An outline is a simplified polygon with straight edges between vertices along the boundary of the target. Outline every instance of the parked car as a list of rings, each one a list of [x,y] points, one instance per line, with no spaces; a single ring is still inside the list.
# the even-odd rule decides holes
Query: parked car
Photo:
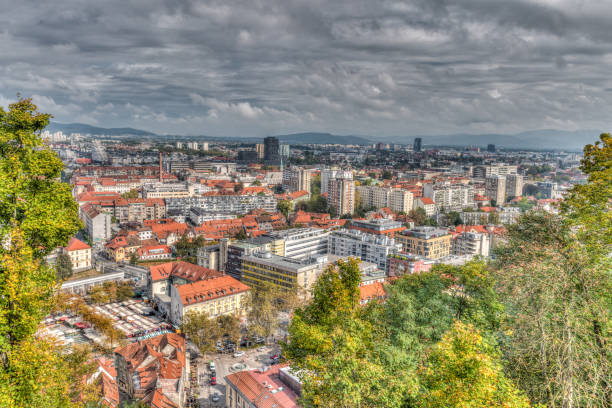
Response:
[[[213,361],[211,361],[213,360],[209,361],[209,369],[212,371],[216,370],[215,369],[215,365]]]
[[[220,399],[219,395],[216,393],[215,392],[212,396],[212,401],[214,402],[218,402]]]
[[[245,352],[243,351],[238,351],[234,353],[233,356],[235,358],[241,357],[245,355]]]
[[[211,377],[210,381],[210,385],[216,385],[216,377]]]
[[[216,371],[214,370],[212,370],[210,375],[212,376],[210,377],[216,377]]]
[[[266,351],[266,347],[264,346],[260,347],[256,350],[259,352],[263,352]]]

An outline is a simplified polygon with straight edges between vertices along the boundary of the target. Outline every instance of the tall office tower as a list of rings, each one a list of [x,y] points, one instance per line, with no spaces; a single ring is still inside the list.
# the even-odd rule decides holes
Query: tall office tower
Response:
[[[413,150],[416,152],[420,152],[422,147],[422,138],[416,138],[414,139]]]
[[[259,160],[264,159],[264,150],[265,152],[264,144],[260,143],[255,145],[257,146],[256,147],[257,157]]]
[[[494,153],[496,152],[496,148],[495,144],[488,144],[487,149],[488,152]]]
[[[355,196],[355,184],[352,179],[340,178],[330,179],[328,186],[328,205],[336,210],[336,215],[353,214],[354,210]]]
[[[209,143],[207,142],[202,142],[201,146],[201,150],[206,151],[210,150],[209,149]]]
[[[503,205],[505,201],[506,195],[506,176],[498,175],[491,175],[486,177],[486,182],[485,187],[486,195],[490,197],[490,199],[495,200],[497,205]]]
[[[279,142],[278,138],[274,137],[266,137],[264,140],[264,162],[271,164],[276,164],[280,163]]]
[[[510,174],[506,176],[506,197],[509,198],[519,197],[522,196],[523,184],[523,176],[516,174]]]

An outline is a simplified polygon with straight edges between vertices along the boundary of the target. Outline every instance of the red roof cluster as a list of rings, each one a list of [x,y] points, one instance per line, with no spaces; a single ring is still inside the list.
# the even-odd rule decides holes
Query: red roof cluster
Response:
[[[156,281],[168,279],[172,276],[176,276],[189,281],[195,282],[205,279],[209,279],[222,276],[222,272],[186,262],[182,261],[175,262],[169,262],[149,267],[150,271],[151,280],[155,282]]]

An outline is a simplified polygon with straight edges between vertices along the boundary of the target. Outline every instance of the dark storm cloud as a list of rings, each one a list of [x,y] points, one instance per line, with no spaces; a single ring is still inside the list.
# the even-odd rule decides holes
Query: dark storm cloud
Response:
[[[58,121],[79,121],[107,126],[134,126],[161,132],[224,135],[254,135],[309,130],[369,134],[375,136],[446,132],[511,131],[538,128],[609,128],[612,78],[612,1],[553,0],[511,1],[491,0],[335,1],[313,0],[107,0],[97,3],[74,0],[58,0],[53,2],[0,0],[0,104],[5,105],[17,92],[34,97],[42,109],[53,113]]]

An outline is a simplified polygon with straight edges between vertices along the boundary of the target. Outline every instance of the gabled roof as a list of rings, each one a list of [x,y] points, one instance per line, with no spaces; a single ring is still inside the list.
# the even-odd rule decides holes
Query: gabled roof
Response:
[[[222,272],[182,261],[178,261],[176,262],[169,262],[153,266],[150,267],[150,273],[152,281],[156,281],[168,279],[172,276],[179,277],[193,282],[205,279],[209,279],[214,277],[223,276]]]
[[[249,402],[258,408],[298,408],[297,397],[294,391],[285,384],[279,378],[279,366],[275,365],[266,371],[253,370],[243,371],[231,374],[225,377],[227,382],[240,391]]]
[[[431,198],[425,197],[421,197],[417,198],[424,204],[427,205],[431,205],[435,204],[433,200]]]
[[[184,305],[194,304],[247,291],[250,289],[248,286],[232,277],[227,275],[216,277],[209,279],[201,280],[191,283],[177,286],[177,290],[183,304]]]
[[[387,295],[383,285],[381,282],[375,282],[370,284],[359,286],[360,298],[361,302],[367,302],[371,300],[380,299],[384,299]]]
[[[92,249],[89,245],[82,241],[78,239],[73,237],[71,239],[66,247],[66,251],[72,251],[81,250]]]

